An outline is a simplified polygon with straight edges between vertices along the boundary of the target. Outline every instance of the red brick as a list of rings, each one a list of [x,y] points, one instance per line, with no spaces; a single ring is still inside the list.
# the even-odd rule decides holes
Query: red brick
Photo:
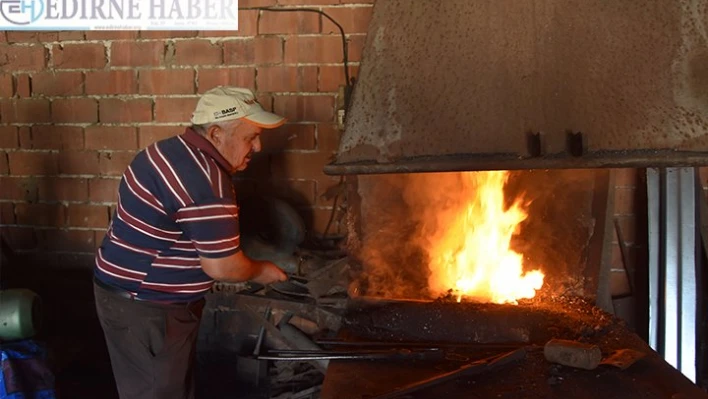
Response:
[[[317,131],[317,149],[321,152],[330,152],[330,153],[338,151],[342,132],[333,124],[322,123],[318,124]]]
[[[161,41],[138,42],[128,41],[123,42],[112,42],[110,47],[111,61],[111,66],[158,66],[163,64],[165,52],[165,44]]]
[[[1,33],[0,31],[0,42],[7,42],[7,38],[6,31],[2,31]]]
[[[85,145],[86,149],[101,150],[132,150],[137,148],[137,129],[133,127],[117,126],[102,126],[90,126],[85,129]]]
[[[37,188],[37,179],[33,177],[20,177],[2,176],[0,179],[0,187],[3,187],[0,191],[0,199],[4,200],[27,201],[36,202],[38,193]]]
[[[307,0],[307,5],[320,5],[339,4],[339,0]],[[303,1],[301,0],[277,0],[278,5],[288,5],[286,6],[295,5],[302,5]]]
[[[631,245],[637,242],[638,237],[637,236],[637,218],[633,215],[631,216],[620,216],[616,218],[620,228],[622,236],[622,238],[626,244]],[[619,242],[616,238],[613,242]]]
[[[340,3],[345,4],[372,4],[376,1],[374,0],[340,0]]]
[[[67,209],[67,225],[73,227],[95,227],[99,228],[108,226],[109,213],[110,207],[103,205],[94,205],[70,204]]]
[[[14,204],[8,202],[0,203],[0,225],[5,224],[14,224],[15,222],[14,208]]]
[[[197,36],[198,31],[162,31],[150,30],[140,31],[140,37],[146,39],[157,39],[180,38],[188,38]]]
[[[336,190],[335,186],[336,187],[339,183],[339,178],[332,176],[326,176],[317,180],[316,185],[316,204],[320,206],[326,206],[331,207],[334,203],[334,197],[325,196],[328,192],[328,191],[332,189]],[[341,205],[341,196],[339,202]]]
[[[95,175],[99,169],[99,154],[95,151],[65,151],[59,153],[59,157],[58,161],[59,165],[59,171],[61,174],[72,175]]]
[[[323,8],[322,10],[340,24],[346,34],[361,33],[367,33],[372,14],[373,7],[361,7],[345,8],[339,7]],[[327,34],[331,33],[340,34],[339,28],[332,23],[329,19],[323,17],[322,33]]]
[[[283,60],[283,46],[282,39],[278,37],[257,37],[252,39],[236,40],[224,42],[224,63],[228,65],[259,64],[281,63]]]
[[[66,218],[65,213],[65,206],[58,204],[33,204],[19,203],[15,205],[15,213],[18,224],[38,226],[64,226]]]
[[[82,72],[74,71],[69,72],[41,72],[33,74],[31,81],[33,93],[49,96],[65,96],[82,95],[84,92],[84,78]]]
[[[37,231],[39,248],[46,251],[77,252],[93,252],[95,249],[94,234],[94,230],[65,230],[43,229]]]
[[[220,85],[232,85],[242,87],[254,87],[255,79],[255,68],[251,67],[238,67],[236,68],[222,68],[198,69],[197,75],[198,89],[198,93],[203,93],[210,89]]]
[[[262,11],[258,26],[258,34],[278,34],[291,33],[295,34],[320,33],[320,14],[312,12],[278,12]]]
[[[96,249],[98,249],[102,243],[105,237],[107,231],[105,230],[92,230],[94,233],[95,250]]]
[[[258,10],[238,10],[238,30],[234,31],[233,30],[219,31],[200,31],[198,34],[199,37],[218,37],[255,36],[257,33]],[[239,6],[244,1],[242,0],[240,3]]]
[[[259,7],[263,7],[276,5],[277,1],[275,0],[240,0],[239,3],[239,8]]]
[[[28,175],[52,175],[56,174],[58,170],[57,157],[57,153],[31,151],[33,152],[20,151],[18,152],[12,152],[8,153],[9,161],[9,169],[11,174],[19,176]]]
[[[86,68],[95,69],[104,67],[107,63],[106,50],[105,45],[98,43],[70,43],[72,44],[54,45],[52,49],[54,67],[64,69]]]
[[[7,41],[11,43],[18,43],[41,42],[39,43],[53,42],[58,40],[58,33],[49,31],[7,31]]]
[[[636,187],[639,182],[639,170],[631,168],[623,168],[619,169],[613,169],[616,177],[615,184],[616,187]]]
[[[147,122],[152,120],[153,106],[151,99],[137,99],[125,100],[109,98],[103,98],[99,100],[99,121],[102,123],[120,123]]]
[[[26,98],[31,96],[30,82],[30,78],[28,74],[18,74],[15,79],[16,80],[15,89],[16,95],[21,98]]]
[[[349,41],[348,50],[348,62],[357,62],[361,61],[362,57],[363,50],[366,40],[366,35],[350,35],[348,41]]]
[[[615,215],[633,215],[635,212],[634,206],[635,196],[635,188],[615,188]]]
[[[0,148],[13,149],[17,148],[19,146],[18,135],[18,129],[14,126],[7,125],[5,126],[0,126]]]
[[[139,72],[139,93],[155,95],[164,94],[195,94],[195,71],[192,69],[167,69],[165,70],[143,70]]]
[[[324,164],[330,163],[331,155],[317,152],[285,152],[271,155],[271,171],[274,178],[288,178],[317,180],[326,177],[323,171]]]
[[[89,201],[96,202],[117,202],[118,190],[120,183],[120,179],[91,179],[89,182]]]
[[[283,95],[279,96],[275,96],[275,112],[286,117],[291,122],[332,122],[334,118],[334,97],[322,95],[314,96]]]
[[[219,65],[222,63],[223,55],[221,44],[217,42],[213,44],[208,40],[202,40],[196,39],[192,40],[179,41],[175,43],[174,63],[180,65]]]
[[[286,150],[314,150],[316,146],[315,135],[315,124],[287,124],[278,128],[270,130],[264,131],[261,137],[263,152],[268,153],[280,152]]]
[[[346,85],[346,79],[343,66],[319,66],[319,86],[318,88],[320,92],[338,92],[340,86]],[[349,79],[357,77],[359,68],[358,66],[349,66]]]
[[[15,72],[24,71],[38,71],[44,69],[47,64],[47,50],[42,44],[35,44],[24,46],[9,45],[5,44],[0,44],[0,64],[5,71],[11,71]]]
[[[312,215],[312,224],[311,229],[314,234],[320,236],[324,235],[332,215],[332,209],[330,208],[317,207],[311,209]],[[327,236],[340,235],[345,228],[340,224],[335,214],[335,216],[326,234]]]
[[[289,36],[285,42],[285,50],[284,59],[286,63],[341,63],[343,60],[343,54],[341,37],[337,35],[331,35],[327,36],[308,36],[304,37],[296,36]]]
[[[9,164],[8,155],[5,151],[0,151],[0,175],[5,175],[9,174]]]
[[[137,39],[138,35],[138,31],[110,31],[97,30],[93,31],[85,31],[86,40],[128,40]]]
[[[199,98],[155,98],[155,122],[178,122],[185,123],[189,121]]]
[[[52,101],[52,120],[56,123],[90,123],[98,121],[98,104],[95,98],[60,98]]]
[[[181,134],[184,132],[184,127],[176,126],[140,126],[138,133],[138,147],[141,149],[146,147],[151,144],[161,140]]]
[[[11,98],[14,94],[14,85],[13,76],[8,73],[0,74],[0,98]]]
[[[99,168],[101,175],[108,176],[121,176],[136,154],[134,152],[122,151],[117,151],[115,152],[101,153],[99,157]]]
[[[85,90],[87,95],[100,94],[116,95],[121,94],[133,94],[137,92],[137,80],[135,71],[131,70],[112,70],[110,71],[93,71],[86,74]]]
[[[58,40],[61,41],[79,41],[84,40],[85,36],[85,35],[83,31],[59,31],[58,34]]]
[[[42,179],[37,182],[39,199],[45,201],[86,201],[88,198],[88,183],[86,179],[74,178],[61,178],[53,176],[51,177]]]
[[[313,92],[317,91],[318,80],[317,73],[317,67],[313,66],[294,67],[276,66],[266,66],[258,68],[257,74],[257,88],[259,92]]]
[[[21,135],[21,145],[24,148],[39,149],[82,149],[84,146],[83,130],[81,127],[69,126],[47,125],[37,125],[31,127],[31,134],[27,137]]]
[[[26,99],[0,100],[0,118],[3,123],[45,123],[51,121],[50,104],[49,100],[45,99],[39,99],[30,98]]]
[[[36,249],[37,241],[35,234],[36,229],[28,227],[6,226],[0,226],[0,233],[7,241],[7,245],[14,250],[29,250]]]
[[[300,206],[309,206],[315,202],[315,182],[311,180],[267,180],[266,183],[268,186],[259,190],[260,191],[265,191],[278,197],[287,200],[289,204]]]

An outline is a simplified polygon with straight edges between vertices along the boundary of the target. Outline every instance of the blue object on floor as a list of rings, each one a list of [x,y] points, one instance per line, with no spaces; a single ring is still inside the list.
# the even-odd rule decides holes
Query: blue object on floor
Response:
[[[56,399],[55,382],[54,376],[46,361],[46,349],[33,340],[20,340],[22,341],[4,342],[0,343],[0,399]]]

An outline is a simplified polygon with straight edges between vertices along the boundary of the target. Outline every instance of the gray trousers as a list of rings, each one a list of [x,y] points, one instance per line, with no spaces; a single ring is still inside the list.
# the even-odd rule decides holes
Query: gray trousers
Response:
[[[120,398],[125,399],[193,399],[195,394],[194,381],[194,372],[196,340],[205,300],[197,301],[188,306],[166,305],[143,302],[121,297],[94,283],[94,291],[97,313],[103,329]]]

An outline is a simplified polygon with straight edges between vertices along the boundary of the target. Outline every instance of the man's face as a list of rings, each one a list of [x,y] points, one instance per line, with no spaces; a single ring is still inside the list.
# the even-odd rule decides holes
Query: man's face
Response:
[[[225,123],[224,125],[211,128],[209,135],[213,144],[225,159],[231,164],[232,168],[231,173],[245,170],[254,153],[261,151],[261,145],[260,136],[262,128],[250,124],[246,122]]]

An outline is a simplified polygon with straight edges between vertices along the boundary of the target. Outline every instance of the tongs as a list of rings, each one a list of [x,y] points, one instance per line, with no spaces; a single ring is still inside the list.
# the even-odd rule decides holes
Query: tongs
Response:
[[[438,348],[425,348],[416,350],[404,349],[380,350],[369,350],[365,351],[359,350],[268,350],[269,355],[259,356],[258,359],[267,360],[294,361],[321,360],[400,360],[421,359],[442,358],[445,353]]]

